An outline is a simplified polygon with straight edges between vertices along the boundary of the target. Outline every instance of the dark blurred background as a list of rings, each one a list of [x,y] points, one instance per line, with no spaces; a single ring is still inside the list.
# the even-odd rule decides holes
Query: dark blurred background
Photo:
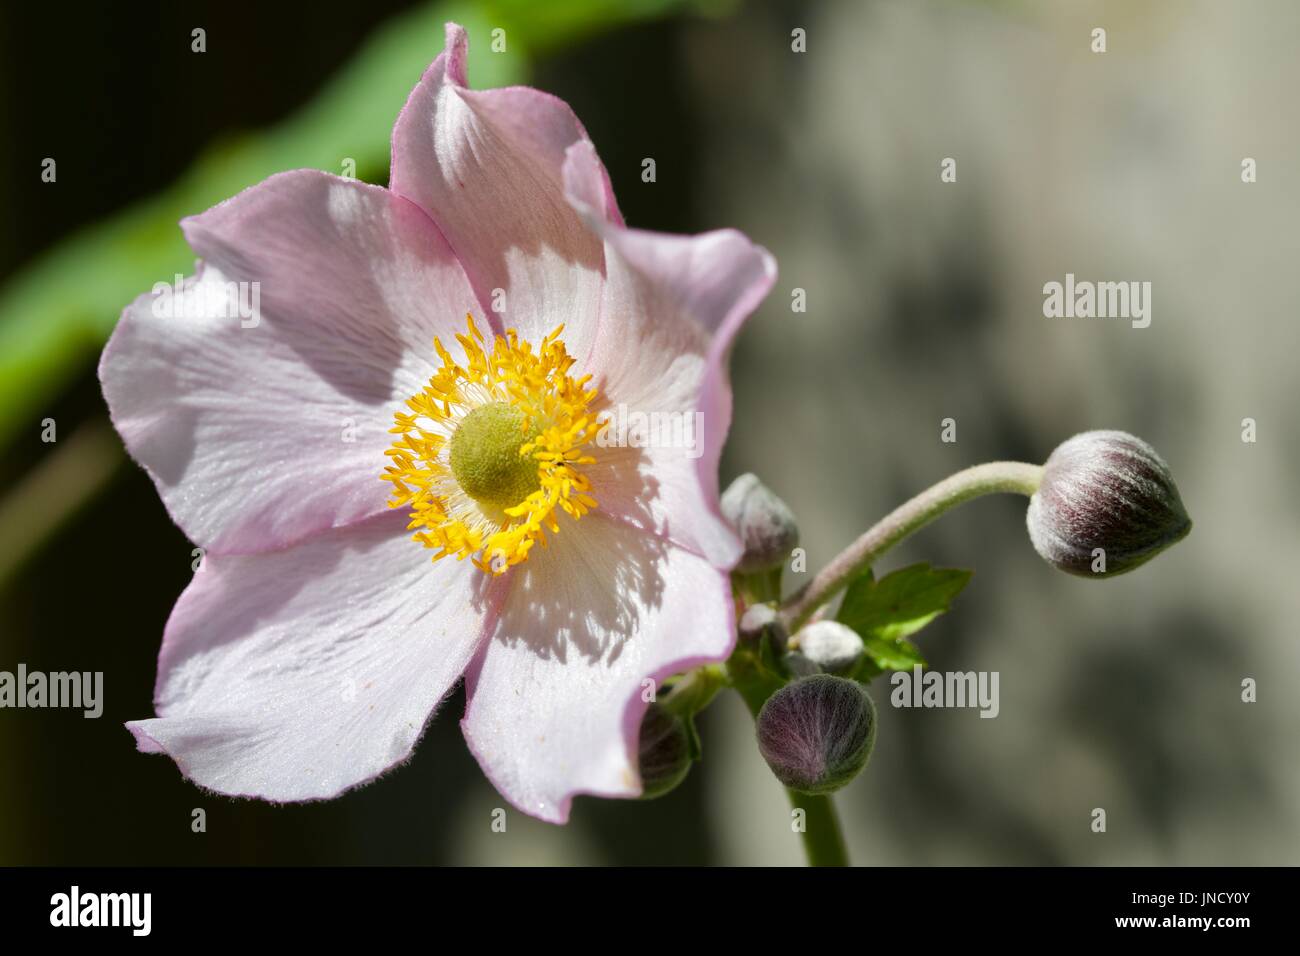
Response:
[[[161,626],[190,575],[191,546],[171,524],[148,481],[108,435],[94,367],[104,337],[131,296],[193,264],[174,223],[278,169],[357,160],[359,178],[386,183],[387,133],[402,98],[441,47],[444,19],[469,26],[473,83],[527,82],[568,100],[598,146],[629,224],[681,233],[734,225],[776,253],[782,276],[735,350],[736,413],[722,479],[753,469],[799,513],[812,570],[897,502],[959,467],[999,457],[1041,461],[1061,439],[1088,428],[1119,427],[1148,439],[1171,463],[1196,526],[1190,539],[1136,574],[1099,584],[1052,573],[1028,547],[1021,499],[988,499],[963,508],[889,557],[975,568],[973,585],[919,640],[933,667],[1001,672],[1001,713],[893,710],[879,684],[880,732],[871,767],[837,799],[860,863],[1237,864],[1300,861],[1296,608],[1295,260],[1300,128],[1294,109],[1300,10],[1283,0],[1242,3],[759,2],[373,3],[339,7],[230,3],[116,4],[69,15],[53,3],[0,7],[0,115],[11,145],[0,153],[0,440],[0,669],[104,671],[106,709],[98,721],[74,711],[0,710],[0,863],[797,863],[784,796],[757,754],[745,708],[724,698],[703,717],[705,758],[680,789],[654,803],[578,799],[570,826],[557,829],[512,813],[506,835],[490,832],[491,808],[503,805],[463,747],[458,691],[405,767],[332,803],[278,807],[208,795],[185,783],[170,760],[137,754],[122,721],[148,716]],[[1065,276],[1153,282],[1153,325],[1043,319],[1041,286]],[[508,53],[488,53],[488,30],[505,26]],[[939,183],[942,158],[957,158],[957,183]],[[1242,678],[1259,680],[1259,702],[1240,701]],[[1241,183],[1240,161],[1257,158],[1259,182]],[[1090,831],[1092,808],[1107,808],[1108,833]],[[1108,30],[1106,54],[1088,48],[1095,26]],[[791,289],[807,290],[808,312],[791,312]],[[1241,442],[1244,417],[1258,420],[1258,442]],[[957,442],[940,442],[941,420],[957,420]],[[57,182],[40,181],[43,158],[57,159]],[[791,51],[792,29],[807,30],[807,53]],[[58,443],[41,442],[43,419],[57,421]],[[640,181],[645,156],[656,158],[657,182]],[[191,832],[191,810],[202,807],[208,832]],[[206,30],[206,53],[191,52],[193,28]]]

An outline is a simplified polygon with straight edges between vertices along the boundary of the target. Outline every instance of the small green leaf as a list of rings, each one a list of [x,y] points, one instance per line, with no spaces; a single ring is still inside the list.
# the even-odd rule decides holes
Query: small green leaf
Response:
[[[949,608],[953,599],[969,581],[972,572],[967,570],[935,568],[926,563],[919,563],[891,573],[878,581],[869,570],[849,585],[836,619],[851,627],[863,637],[869,659],[858,679],[869,679],[886,670],[909,670],[916,665],[925,666],[925,661],[917,647],[906,639]]]
[[[880,670],[911,670],[915,665],[927,666],[927,662],[917,647],[909,641],[900,638],[891,640],[873,635],[864,637],[864,644],[868,656]]]

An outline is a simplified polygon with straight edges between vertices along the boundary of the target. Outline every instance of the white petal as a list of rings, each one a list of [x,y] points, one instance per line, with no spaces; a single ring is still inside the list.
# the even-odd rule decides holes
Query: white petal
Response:
[[[576,522],[568,521],[546,551],[538,551],[511,573],[511,588],[492,633],[466,675],[469,704],[462,725],[468,743],[496,788],[520,810],[552,822],[566,822],[573,795],[583,793],[617,797],[638,795],[637,749],[640,721],[648,704],[642,693],[666,677],[705,662],[726,659],[734,642],[733,609],[728,576],[697,556],[594,512]]]
[[[173,611],[163,641],[155,701],[159,717],[129,723],[143,751],[169,753],[188,779],[221,793],[288,801],[328,798],[378,775],[409,755],[433,711],[471,659],[492,611],[486,576],[471,565],[448,560],[431,563],[430,552],[408,538],[404,516],[395,512],[347,528],[329,532],[282,552],[208,557]]]
[[[395,408],[421,387],[436,360],[431,338],[463,331],[466,312],[477,307],[466,278],[432,223],[416,205],[379,189],[310,170],[279,175],[184,223],[191,244],[207,261],[199,276],[186,282],[186,296],[148,293],[128,307],[104,353],[99,373],[114,422],[132,454],[149,471],[169,512],[191,540],[211,551],[248,552],[282,547],[321,531],[384,512],[391,485],[381,481]],[[239,294],[244,305],[261,305],[244,319],[234,307]]]

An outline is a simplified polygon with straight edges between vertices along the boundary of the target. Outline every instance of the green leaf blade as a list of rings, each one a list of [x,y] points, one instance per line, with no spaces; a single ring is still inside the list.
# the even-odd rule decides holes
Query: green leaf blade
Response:
[[[838,621],[854,629],[864,640],[870,665],[861,676],[868,678],[886,670],[910,670],[916,665],[925,666],[926,662],[917,647],[906,639],[949,609],[953,600],[971,579],[972,571],[962,569],[935,568],[923,562],[893,572],[877,581],[869,570],[849,585],[837,616]]]

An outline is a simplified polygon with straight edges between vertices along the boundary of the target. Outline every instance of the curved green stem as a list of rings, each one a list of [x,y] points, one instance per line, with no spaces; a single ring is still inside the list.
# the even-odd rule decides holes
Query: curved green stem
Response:
[[[1031,496],[1037,489],[1042,477],[1042,466],[1018,462],[993,462],[968,468],[945,479],[900,506],[867,531],[815,575],[812,581],[789,599],[780,611],[780,618],[790,634],[809,620],[813,613],[858,575],[871,566],[879,556],[956,505],[987,494],[1008,492]]]
[[[994,462],[965,469],[936,484],[891,512],[818,572],[811,581],[784,604],[777,615],[787,634],[792,634],[853,579],[874,564],[880,555],[958,504],[991,493],[1009,492],[1032,496],[1041,482],[1043,466],[1017,462]],[[849,866],[847,849],[834,803],[829,795],[810,795],[787,790],[792,808],[803,813],[799,828],[809,866]],[[767,698],[785,683],[785,679],[763,666],[762,643],[754,646],[739,645],[726,666],[729,681],[741,695],[756,719]],[[741,589],[742,597],[768,599],[757,589]]]

